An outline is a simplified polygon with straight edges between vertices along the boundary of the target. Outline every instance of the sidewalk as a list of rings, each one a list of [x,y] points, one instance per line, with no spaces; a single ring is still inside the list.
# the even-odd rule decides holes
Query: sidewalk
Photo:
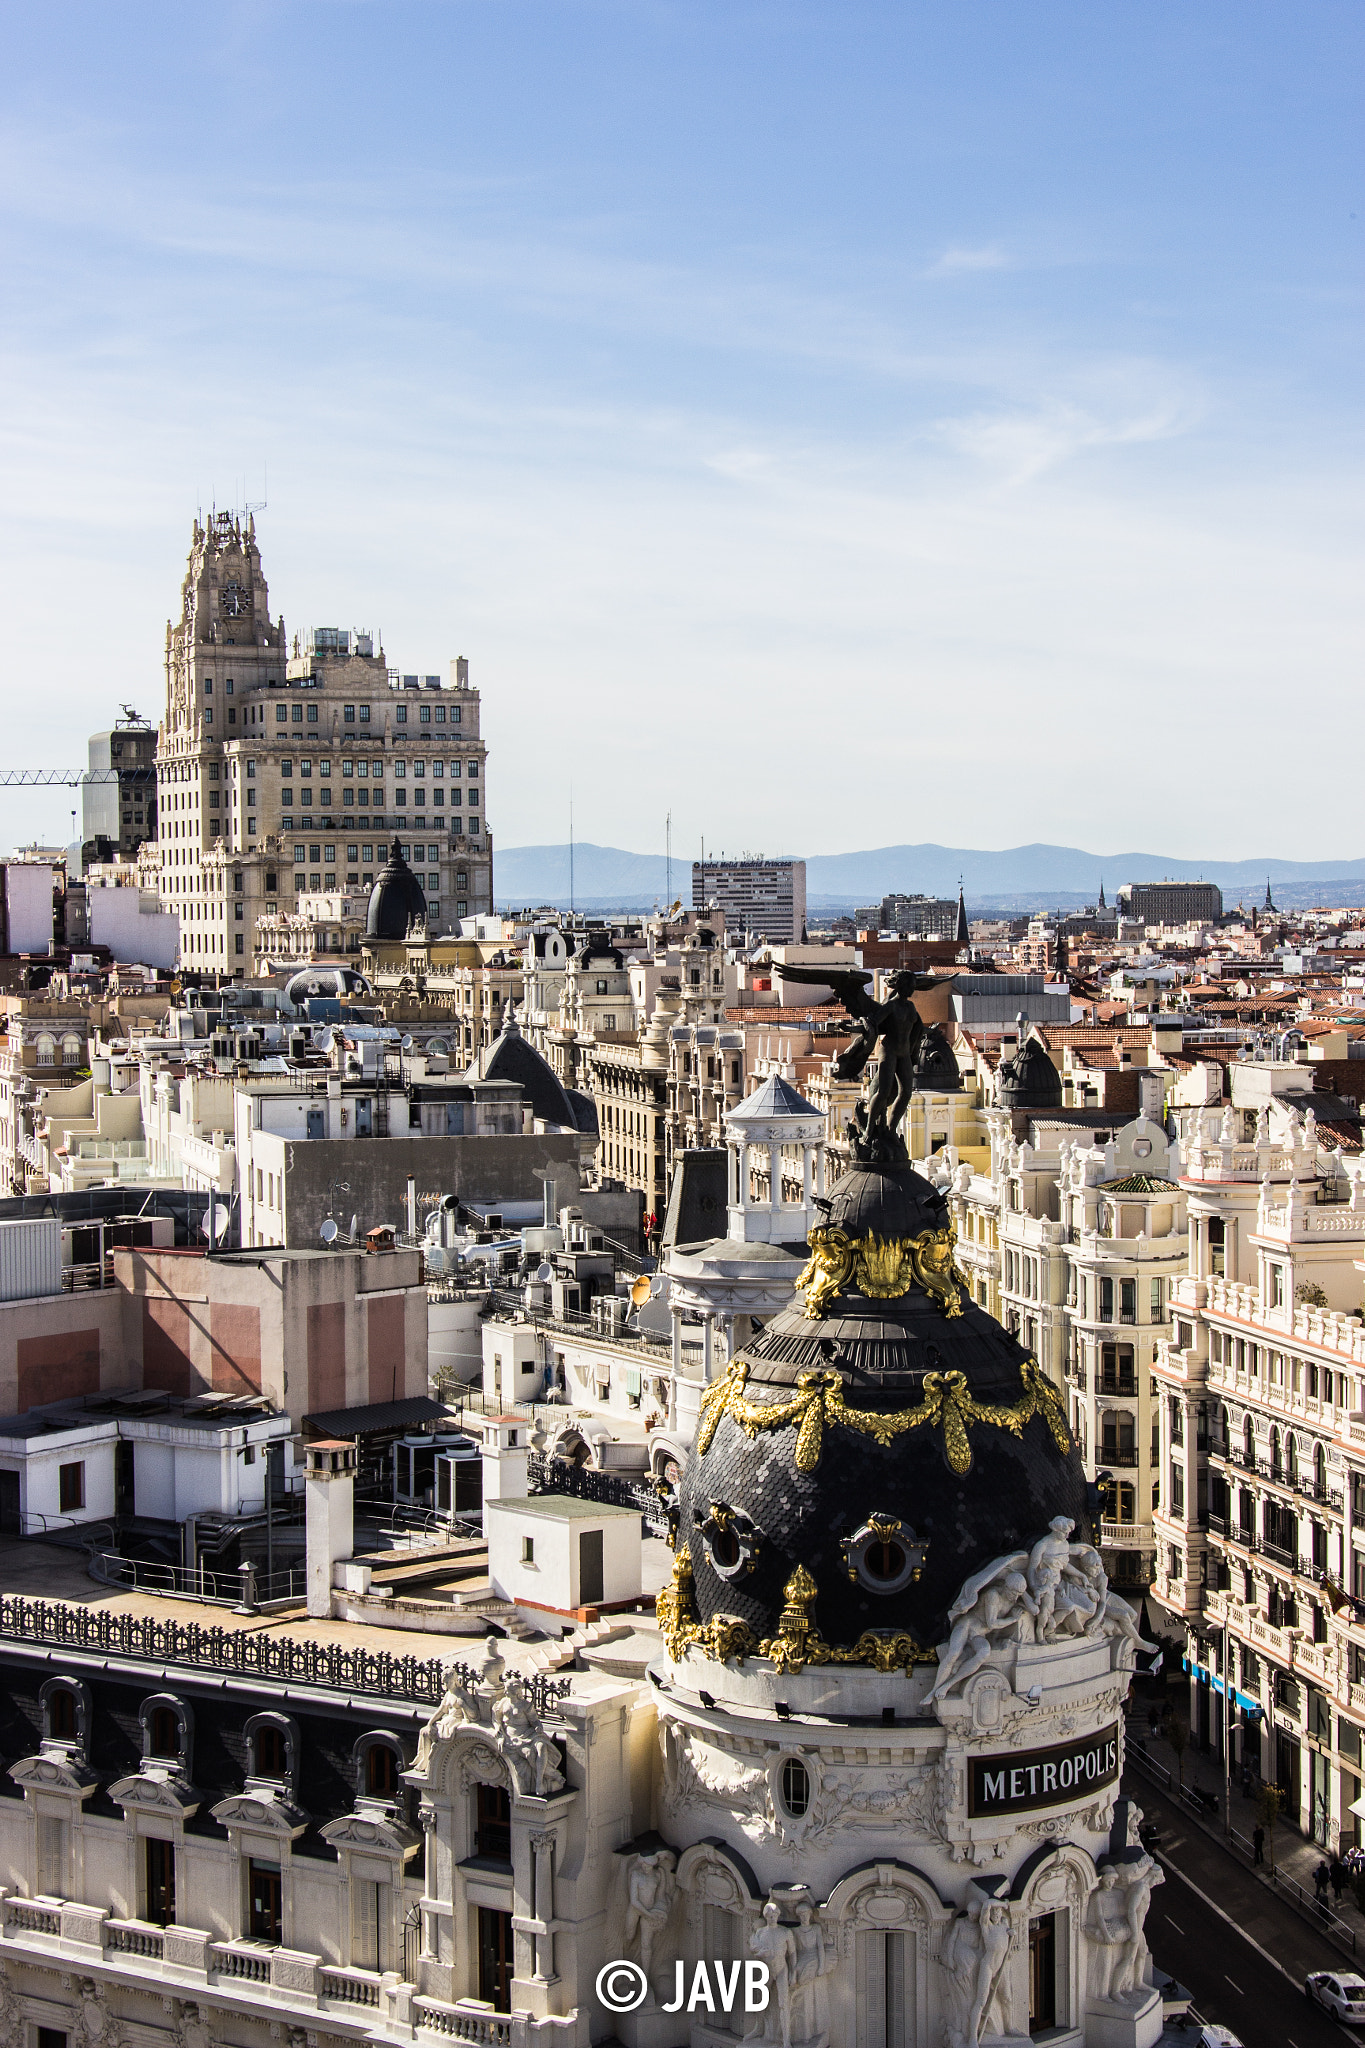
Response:
[[[1275,1875],[1303,1895],[1297,1906],[1284,1897],[1281,1908],[1286,1918],[1298,1922],[1316,1918],[1313,1873],[1323,1860],[1332,1861],[1329,1853],[1281,1816],[1266,1843],[1264,1872],[1255,1873],[1249,1844],[1258,1819],[1255,1778],[1250,1796],[1241,1794],[1239,1773],[1232,1778],[1229,1821],[1237,1841],[1229,1842],[1225,1829],[1223,1768],[1219,1758],[1187,1746],[1183,1759],[1183,1786],[1212,1795],[1217,1805],[1204,1815],[1197,1815],[1178,1799],[1179,1769],[1175,1753],[1163,1738],[1150,1736],[1144,1702],[1126,1719],[1126,1741],[1134,1795],[1144,1804],[1159,1795],[1159,1785],[1142,1768],[1143,1755],[1171,1778],[1167,1807],[1178,1819],[1182,1836],[1206,1840],[1227,1875],[1236,1870],[1263,1896],[1270,1891],[1272,1856]],[[1357,1965],[1365,1973],[1365,1920],[1348,1885],[1337,1900],[1328,1892],[1329,1911],[1347,1933],[1324,1937],[1335,1963],[1351,1952],[1350,1936],[1354,1936]],[[1162,1849],[1169,1846],[1163,1827]]]

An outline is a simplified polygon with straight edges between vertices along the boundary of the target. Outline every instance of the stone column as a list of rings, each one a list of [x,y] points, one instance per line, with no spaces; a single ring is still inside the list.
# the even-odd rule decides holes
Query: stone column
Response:
[[[768,1144],[770,1179],[770,1211],[775,1217],[782,1205],[782,1163],[781,1144],[779,1140],[773,1138]]]
[[[534,1961],[533,1975],[539,1981],[547,1983],[555,1980],[554,1953],[554,1934],[549,1928],[554,1919],[553,1866],[555,1839],[553,1832],[546,1831],[533,1834],[530,1839],[533,1852],[533,1917],[547,1930],[533,1935]]]
[[[707,1385],[711,1382],[713,1370],[714,1318],[708,1310],[703,1320],[703,1380]]]

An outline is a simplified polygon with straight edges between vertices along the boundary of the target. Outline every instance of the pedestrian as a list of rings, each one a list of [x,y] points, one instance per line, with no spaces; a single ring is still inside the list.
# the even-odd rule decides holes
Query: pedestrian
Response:
[[[1346,1872],[1338,1854],[1334,1852],[1331,1858],[1330,1869],[1330,1880],[1335,1902],[1339,1907],[1346,1880]]]
[[[1254,1865],[1262,1865],[1264,1861],[1264,1853],[1265,1831],[1263,1826],[1258,1824],[1253,1832]]]
[[[1313,1880],[1318,1908],[1325,1917],[1327,1910],[1327,1894],[1330,1876],[1329,1867],[1325,1860],[1321,1860],[1313,1873]]]
[[[1160,1710],[1157,1704],[1154,1702],[1149,1705],[1148,1714],[1149,1730],[1150,1736],[1155,1737],[1158,1731],[1160,1720]]]

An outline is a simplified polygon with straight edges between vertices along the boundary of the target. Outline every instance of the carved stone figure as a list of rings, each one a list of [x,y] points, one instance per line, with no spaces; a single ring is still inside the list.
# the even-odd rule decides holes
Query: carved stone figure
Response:
[[[1030,1553],[1027,1574],[1028,1583],[1037,1600],[1037,1636],[1039,1641],[1048,1642],[1054,1639],[1056,1602],[1064,1574],[1071,1561],[1071,1546],[1068,1540],[1075,1525],[1069,1517],[1057,1516],[1049,1522],[1049,1533],[1038,1539]]]
[[[998,1561],[968,1579],[948,1615],[953,1625],[947,1644],[940,1647],[938,1677],[927,1697],[928,1701],[960,1693],[967,1679],[1009,1644],[1033,1640],[1038,1604],[1018,1567],[1025,1562],[1025,1553],[1020,1552]]]
[[[984,1665],[1006,1665],[1006,1651],[1018,1644],[1121,1639],[1148,1653],[1156,1648],[1142,1639],[1130,1606],[1110,1591],[1100,1554],[1091,1544],[1070,1541],[1073,1521],[1058,1515],[1028,1553],[1016,1552],[997,1560],[969,1578],[948,1613],[952,1628],[948,1641],[938,1647],[939,1669],[927,1702],[960,1697],[967,1680]]]
[[[1125,1899],[1115,1870],[1111,1867],[1102,1871],[1088,1904],[1085,1924],[1090,1943],[1090,1996],[1097,2001],[1110,2001],[1120,1996],[1125,1972],[1125,1953],[1130,1940]]]
[[[802,1900],[796,1907],[798,1925],[794,1931],[796,1952],[794,1986],[794,2028],[798,2042],[809,2045],[827,2041],[829,2034],[828,1999],[825,1980],[834,1972],[838,1953],[826,1939],[818,1913],[808,1901]]]
[[[638,1961],[647,1978],[651,1975],[654,1945],[666,1926],[676,1894],[675,1857],[670,1850],[658,1850],[648,1854],[636,1854],[630,1858],[627,1874],[627,1905],[625,1921],[626,1953]]]
[[[783,2048],[792,2048],[791,2018],[792,1996],[797,1964],[797,1943],[793,1929],[781,1923],[779,1903],[770,1896],[764,1905],[762,1922],[751,1932],[749,1945],[754,1954],[767,1963],[769,1975],[769,2000],[766,2010],[756,2017],[745,2038],[781,2042]]]
[[[428,1769],[435,1741],[448,1739],[456,1727],[480,1720],[478,1699],[460,1680],[454,1668],[447,1672],[443,1697],[420,1732],[414,1768],[421,1773]]]
[[[966,1906],[949,1925],[944,1941],[940,1959],[949,1979],[950,2000],[954,2009],[945,2026],[950,2048],[976,2048],[986,2030],[1003,2034],[1009,2031],[1008,1996],[1002,1977],[1011,1939],[1006,1907],[973,1891]]]
[[[562,1790],[565,1782],[556,1748],[533,1709],[523,1680],[513,1673],[507,1679],[493,1709],[493,1727],[516,1775],[529,1777],[531,1790],[535,1796],[550,1796]],[[515,1769],[518,1760],[522,1767],[520,1773]]]

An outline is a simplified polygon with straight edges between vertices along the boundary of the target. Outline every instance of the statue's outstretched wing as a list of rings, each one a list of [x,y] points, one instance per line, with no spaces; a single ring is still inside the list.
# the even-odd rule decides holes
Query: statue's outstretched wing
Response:
[[[867,991],[873,977],[869,970],[811,965],[783,965],[778,970],[783,980],[817,986],[830,987],[853,1017],[871,1017],[875,1011],[875,1006]]]

